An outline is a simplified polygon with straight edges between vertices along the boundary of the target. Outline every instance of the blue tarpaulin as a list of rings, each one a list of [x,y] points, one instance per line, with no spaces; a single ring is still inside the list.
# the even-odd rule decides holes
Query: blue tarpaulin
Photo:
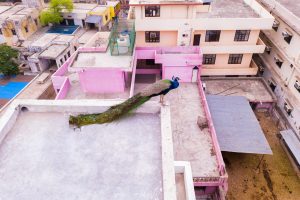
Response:
[[[239,96],[229,96],[211,95],[207,95],[207,99],[213,122],[216,132],[221,151],[234,152],[244,153],[267,154],[272,154],[271,149],[266,139],[258,121],[248,101],[245,97]]]
[[[28,83],[29,82],[9,82],[8,84],[4,85],[0,85],[0,99],[11,99],[23,89]]]

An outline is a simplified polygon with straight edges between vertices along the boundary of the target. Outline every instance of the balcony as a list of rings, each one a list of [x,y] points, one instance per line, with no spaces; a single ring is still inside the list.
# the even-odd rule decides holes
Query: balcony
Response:
[[[249,44],[245,43],[244,45],[240,44],[224,45],[213,45],[201,46],[204,54],[222,54],[241,53],[263,53],[265,50],[265,43],[259,38],[256,44]],[[243,43],[241,42],[240,42],[238,43]]]
[[[232,68],[223,68],[203,67],[201,73],[202,76],[217,76],[234,75],[239,75],[243,76],[248,75],[252,75],[252,76],[256,75],[258,71],[258,67],[256,63],[252,60],[251,61],[250,66],[246,68],[244,67],[236,68],[238,67]]]

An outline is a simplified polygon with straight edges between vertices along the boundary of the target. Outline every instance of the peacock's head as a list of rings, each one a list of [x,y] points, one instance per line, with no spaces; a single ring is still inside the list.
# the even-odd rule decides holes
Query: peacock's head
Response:
[[[177,81],[181,79],[178,77],[172,76],[172,81]]]

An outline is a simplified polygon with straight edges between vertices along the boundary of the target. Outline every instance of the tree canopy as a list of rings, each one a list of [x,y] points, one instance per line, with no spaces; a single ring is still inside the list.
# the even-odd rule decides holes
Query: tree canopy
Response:
[[[64,10],[68,10],[66,11],[71,12],[73,9],[73,1],[71,0],[51,0],[49,6],[50,7],[46,10],[41,12],[40,18],[42,26],[43,25],[47,25],[50,23],[55,24],[59,24],[63,19],[61,15],[61,12]]]
[[[15,60],[18,56],[18,51],[13,49],[9,46],[5,45],[0,45],[0,73],[1,73],[6,76],[17,75],[19,72],[18,65],[15,61]]]

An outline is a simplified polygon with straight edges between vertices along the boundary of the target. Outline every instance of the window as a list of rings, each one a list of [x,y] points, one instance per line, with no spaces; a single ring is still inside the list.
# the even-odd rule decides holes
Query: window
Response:
[[[64,55],[65,62],[67,59],[67,55]]]
[[[274,92],[277,86],[276,82],[271,78],[272,79],[268,80],[269,85],[272,91]]]
[[[230,54],[229,57],[228,64],[241,64],[242,62],[243,54]]]
[[[67,54],[68,56],[69,58],[71,54],[70,55],[70,51],[69,50]]]
[[[158,31],[146,31],[145,34],[145,41],[149,43],[156,43],[160,42],[160,32]]]
[[[60,60],[61,66],[63,63],[63,58],[61,58]]]
[[[24,27],[26,33],[28,33],[28,27],[26,27],[28,26]]]
[[[293,36],[291,35],[293,34],[291,34],[286,31],[285,31],[283,32],[282,33],[283,37],[285,41],[286,41],[289,45]]]
[[[160,6],[145,6],[145,17],[160,17]]]
[[[247,41],[249,40],[250,30],[237,30],[235,34],[234,41]]]
[[[218,42],[219,40],[221,31],[219,30],[210,30],[206,31],[205,43],[206,42]]]
[[[287,115],[289,115],[290,116],[293,110],[293,108],[287,99],[286,99],[284,103],[284,110],[286,111]]]
[[[280,68],[282,67],[283,61],[280,59],[276,57],[274,57],[275,64]]]
[[[108,16],[106,14],[105,17],[106,21],[108,21]]]
[[[35,24],[38,25],[38,20],[36,19],[34,19]]]
[[[203,57],[203,64],[215,64],[216,56],[216,54],[204,54]]]
[[[0,27],[0,35],[4,34],[2,33],[2,29]]]
[[[11,29],[13,35],[16,35],[16,33],[15,29]]]
[[[77,49],[77,47],[75,45],[74,48],[75,52]]]
[[[300,93],[300,82],[297,80],[296,79],[294,86],[299,93]]]

